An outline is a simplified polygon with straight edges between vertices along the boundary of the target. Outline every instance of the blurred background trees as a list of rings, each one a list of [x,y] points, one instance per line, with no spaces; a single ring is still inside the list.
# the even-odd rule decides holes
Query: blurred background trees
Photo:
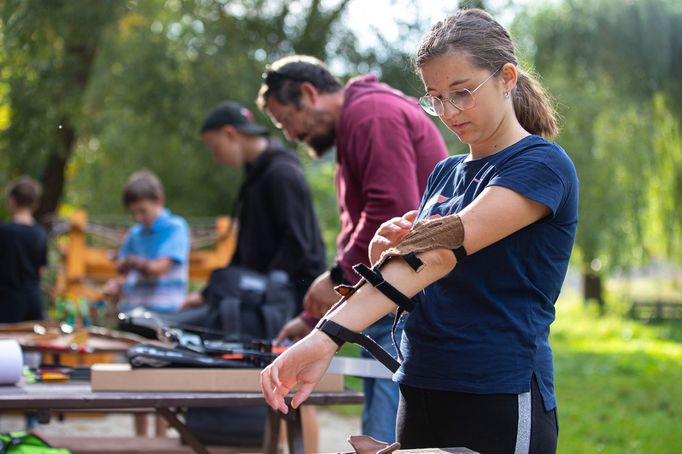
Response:
[[[230,212],[242,173],[216,165],[200,139],[198,128],[207,110],[223,99],[235,99],[252,108],[259,122],[271,125],[252,105],[266,64],[293,52],[308,53],[327,61],[342,80],[371,70],[410,95],[420,96],[424,90],[409,61],[414,48],[433,20],[455,10],[457,3],[437,0],[0,0],[0,187],[24,172],[44,182],[47,196],[40,211],[43,221],[69,214],[75,208],[86,208],[94,222],[131,223],[119,199],[127,175],[144,166],[159,174],[165,184],[168,206],[198,226],[206,218]],[[682,388],[682,325],[679,320],[647,323],[623,316],[640,296],[682,303],[682,105],[682,3],[678,0],[461,0],[461,5],[486,7],[512,31],[525,69],[536,71],[555,98],[564,126],[558,140],[575,162],[581,183],[579,227],[572,267],[559,303],[552,334],[561,430],[559,453],[679,453]],[[313,161],[301,151],[301,160],[312,191],[331,260],[338,226],[338,210],[333,189],[334,157]],[[468,149],[439,124],[452,155]],[[583,307],[580,301],[608,302],[609,313]],[[393,20],[394,35],[380,33],[376,23]],[[361,27],[352,18],[353,7],[372,20]],[[658,270],[655,276],[638,277],[648,269]],[[378,14],[375,5],[384,2],[390,5]],[[6,219],[5,204],[0,202],[0,219]]]
[[[342,80],[371,70],[380,73],[383,80],[413,95],[421,94],[421,86],[409,58],[422,33],[430,26],[419,13],[422,3],[415,0],[398,26],[400,38],[395,43],[380,35],[375,46],[367,47],[362,34],[343,19],[354,0],[321,1],[211,0],[90,1],[86,0],[0,0],[0,185],[25,172],[43,181],[47,195],[39,212],[44,221],[73,207],[84,207],[94,216],[124,216],[119,194],[128,174],[144,166],[158,173],[165,184],[169,208],[182,215],[207,217],[229,212],[241,177],[239,172],[214,165],[197,132],[205,112],[222,99],[235,99],[252,108],[262,72],[268,62],[295,52],[311,54],[329,62]],[[586,297],[601,301],[601,277],[617,269],[646,264],[650,259],[680,263],[682,249],[682,91],[682,4],[673,0],[566,0],[549,3],[465,2],[477,6],[493,5],[492,13],[515,17],[510,23],[526,67],[535,68],[554,95],[564,123],[559,142],[575,160],[581,182],[580,222],[574,261],[585,278]],[[330,250],[338,227],[337,209],[333,192],[333,158],[314,162],[301,156]],[[441,127],[452,153],[466,152],[466,148]],[[269,126],[268,119],[254,109],[258,121]]]
[[[528,10],[517,19],[515,30],[525,37],[528,57],[555,97],[563,119],[563,129],[559,140],[575,162],[581,183],[579,227],[574,258],[584,276],[585,298],[603,302],[601,277],[611,270],[634,265],[642,265],[652,258],[680,263],[682,259],[682,212],[679,208],[682,195],[682,3],[663,0],[643,0],[624,2],[616,0],[571,0],[537,10]]]

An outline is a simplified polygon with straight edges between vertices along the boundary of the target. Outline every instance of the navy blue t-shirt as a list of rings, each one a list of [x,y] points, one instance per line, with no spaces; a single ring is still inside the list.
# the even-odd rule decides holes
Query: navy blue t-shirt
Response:
[[[419,304],[407,319],[401,345],[405,360],[395,377],[398,382],[414,387],[482,394],[529,392],[532,373],[536,374],[546,410],[556,407],[553,383],[552,353],[548,342],[549,328],[555,317],[554,305],[563,283],[574,241],[578,214],[578,180],[572,161],[560,146],[532,135],[491,156],[475,160],[465,160],[466,155],[454,156],[439,163],[431,174],[419,211],[418,220],[458,213],[469,204],[488,186],[506,187],[551,209],[547,217],[465,258],[446,276],[423,290],[417,297]]]

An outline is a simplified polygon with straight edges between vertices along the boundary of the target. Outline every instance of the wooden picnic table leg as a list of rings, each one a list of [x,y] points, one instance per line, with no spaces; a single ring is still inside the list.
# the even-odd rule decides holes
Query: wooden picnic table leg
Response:
[[[289,451],[290,454],[304,454],[304,446],[302,424],[300,408],[295,409],[291,409],[289,413],[285,417],[287,429],[287,436]]]
[[[37,419],[40,424],[47,424],[50,422],[51,416],[51,410],[49,409],[41,409],[36,412]]]
[[[280,430],[281,420],[281,415],[278,411],[274,410],[268,406],[265,424],[265,430],[263,444],[263,452],[266,454],[277,454],[278,448]]]
[[[208,450],[204,446],[187,427],[183,422],[179,420],[173,412],[168,408],[156,408],[156,412],[166,420],[170,425],[172,427],[177,430],[186,443],[190,446],[195,453],[200,454],[210,454]]]
[[[285,420],[287,429],[287,441],[290,454],[304,454],[304,442],[300,408],[294,409],[290,407],[289,413],[285,415],[268,407],[266,422],[266,426],[263,449],[264,453],[269,454],[276,454],[278,451],[279,435],[281,422]]]

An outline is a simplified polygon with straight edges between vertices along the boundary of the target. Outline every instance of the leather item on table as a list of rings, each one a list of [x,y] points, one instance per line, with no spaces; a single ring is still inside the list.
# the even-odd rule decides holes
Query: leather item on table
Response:
[[[399,449],[401,445],[397,442],[390,444],[375,439],[366,435],[353,435],[348,438],[348,442],[352,445],[355,450],[355,453],[360,454],[386,454],[391,453]]]

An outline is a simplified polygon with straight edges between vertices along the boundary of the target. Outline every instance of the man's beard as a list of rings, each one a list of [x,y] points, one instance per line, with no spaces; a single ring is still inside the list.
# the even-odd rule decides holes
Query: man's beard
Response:
[[[307,130],[310,131],[316,129],[321,132],[310,135],[306,141],[308,148],[308,154],[314,159],[320,159],[330,150],[334,147],[336,139],[336,126],[332,115],[326,111],[309,108],[306,113],[308,119]]]
[[[307,141],[308,149],[308,154],[312,157],[316,159],[321,159],[335,144],[335,132],[329,132],[324,134],[320,134],[312,137]]]

